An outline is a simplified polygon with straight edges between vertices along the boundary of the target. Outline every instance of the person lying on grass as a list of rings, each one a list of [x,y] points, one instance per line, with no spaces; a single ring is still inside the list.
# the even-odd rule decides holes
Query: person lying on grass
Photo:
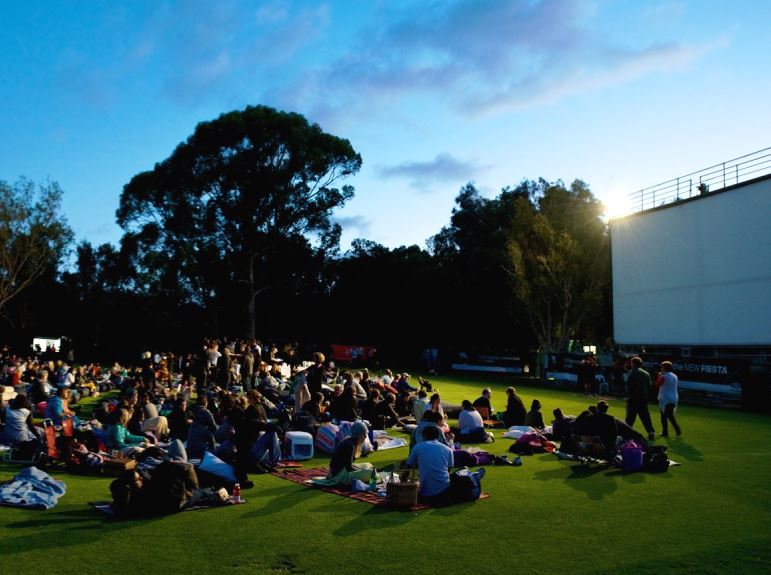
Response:
[[[187,462],[165,461],[149,472],[141,473],[134,470],[127,471],[120,477],[111,483],[110,489],[113,500],[113,508],[117,516],[121,518],[160,516],[181,511],[203,495],[199,487],[198,478],[194,467]]]
[[[355,463],[356,459],[361,456],[362,447],[367,436],[368,429],[365,423],[356,420],[351,427],[351,435],[337,445],[331,457],[329,470],[325,479],[312,480],[314,484],[325,486],[331,486],[350,487],[353,480],[359,480],[370,485],[377,483],[378,477],[375,468],[370,463]]]

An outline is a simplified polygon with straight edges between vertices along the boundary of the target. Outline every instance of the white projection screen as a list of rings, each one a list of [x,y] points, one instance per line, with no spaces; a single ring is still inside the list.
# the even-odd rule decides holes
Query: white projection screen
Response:
[[[771,344],[771,179],[762,179],[684,202],[613,220],[611,226],[614,337],[617,345],[751,346]]]

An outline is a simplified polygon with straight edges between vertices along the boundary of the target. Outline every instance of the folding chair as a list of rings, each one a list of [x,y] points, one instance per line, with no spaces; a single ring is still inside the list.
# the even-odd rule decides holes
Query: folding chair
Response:
[[[67,437],[73,437],[74,433],[73,424],[72,418],[68,417],[64,417],[62,420],[62,434]]]
[[[26,449],[21,449],[13,446],[9,449],[3,451],[2,460],[11,463],[29,464],[34,465],[41,462],[44,454],[42,450],[36,449],[31,452]],[[54,436],[54,448],[55,446],[55,434]]]
[[[483,420],[483,426],[493,428],[500,426],[500,422],[496,420],[490,418],[490,412],[489,408],[480,406],[476,408]]]

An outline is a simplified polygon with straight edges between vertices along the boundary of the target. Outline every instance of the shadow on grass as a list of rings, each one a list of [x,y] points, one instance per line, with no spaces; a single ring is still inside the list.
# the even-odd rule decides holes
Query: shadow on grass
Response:
[[[87,540],[92,543],[115,530],[122,530],[135,526],[139,523],[146,523],[154,519],[143,519],[120,521],[105,519],[96,511],[90,508],[48,513],[44,517],[6,524],[9,528],[20,529],[22,534],[17,537],[0,539],[0,556],[18,554],[28,552],[39,552],[43,550],[72,547],[76,547],[83,544],[84,540],[83,532],[88,530]],[[63,529],[45,529],[53,526],[63,526]]]
[[[61,512],[52,514],[48,514],[38,519],[31,519],[7,524],[7,527],[15,529],[47,527],[53,525],[80,523],[87,521],[92,521],[96,518],[94,509],[88,508]]]
[[[357,502],[361,505],[370,507],[349,522],[333,531],[333,535],[344,536],[355,535],[370,530],[378,530],[390,527],[399,527],[416,518],[418,513],[396,510],[385,507],[378,507],[362,502]],[[339,506],[330,506],[330,510],[322,509],[318,511],[328,512],[335,511],[339,512]]]
[[[577,464],[569,465],[569,473],[566,477],[566,462],[561,462],[560,468],[536,472],[533,477],[537,480],[543,481],[554,480],[562,480],[572,488],[585,493],[591,500],[601,500],[618,489],[616,478],[611,474],[614,470],[609,471],[608,467],[596,465],[583,465]]]
[[[676,438],[667,439],[667,446],[671,456],[672,455],[680,456],[690,461],[699,462],[703,461],[704,459],[703,453],[692,445],[684,441],[680,438],[676,437]]]
[[[283,512],[297,505],[305,502],[320,495],[325,495],[325,493],[317,489],[307,487],[288,485],[287,488],[281,490],[281,494],[275,494],[268,500],[266,504],[258,509],[242,514],[241,518],[246,519],[279,513]]]

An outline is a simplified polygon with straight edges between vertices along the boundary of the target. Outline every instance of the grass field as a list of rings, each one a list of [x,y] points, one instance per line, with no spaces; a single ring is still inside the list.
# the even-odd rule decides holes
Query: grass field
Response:
[[[189,512],[157,519],[117,522],[105,521],[87,506],[88,501],[109,499],[109,479],[55,474],[66,482],[69,491],[50,512],[0,508],[0,574],[139,573],[322,573],[341,574],[478,573],[579,574],[602,573],[658,574],[663,573],[771,573],[771,417],[734,411],[682,406],[677,413],[684,435],[666,440],[671,458],[683,464],[664,474],[622,474],[616,469],[587,469],[547,454],[524,457],[523,467],[489,467],[482,486],[493,497],[473,503],[415,513],[396,512],[303,487],[271,476],[254,476],[255,488],[243,492],[247,505]],[[433,380],[446,400],[474,399],[485,384],[494,388],[493,405],[505,405],[504,381],[455,378]],[[557,406],[575,415],[588,404],[586,397],[564,391],[517,386],[527,405],[536,396],[543,402],[545,418]],[[373,454],[368,460],[378,466],[406,458],[407,448]],[[504,454],[510,444],[498,431],[489,451]],[[18,468],[0,465],[0,481],[9,480]],[[611,413],[623,417],[623,401],[611,400]],[[325,465],[326,459],[314,459],[308,466]],[[658,428],[658,414],[650,407]]]

